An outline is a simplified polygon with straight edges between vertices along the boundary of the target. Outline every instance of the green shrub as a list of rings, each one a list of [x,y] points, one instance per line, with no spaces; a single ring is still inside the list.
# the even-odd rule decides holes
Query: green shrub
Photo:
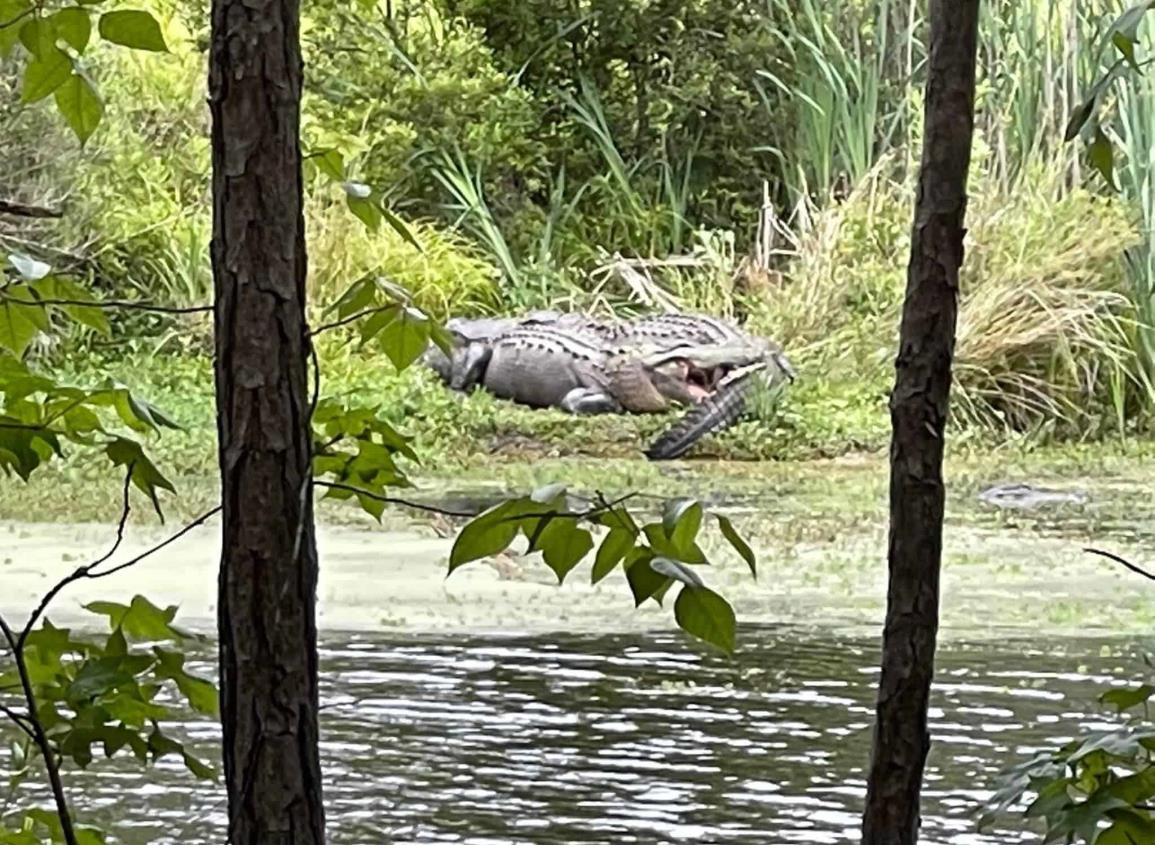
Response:
[[[454,315],[493,311],[499,300],[496,269],[479,255],[475,247],[461,238],[428,222],[410,222],[406,225],[421,248],[416,248],[389,226],[384,226],[376,233],[369,232],[349,211],[342,202],[333,202],[322,196],[310,197],[306,207],[306,225],[309,250],[310,295],[313,304],[319,308],[333,301],[355,280],[369,274],[384,276],[408,289],[419,307],[441,318]]]

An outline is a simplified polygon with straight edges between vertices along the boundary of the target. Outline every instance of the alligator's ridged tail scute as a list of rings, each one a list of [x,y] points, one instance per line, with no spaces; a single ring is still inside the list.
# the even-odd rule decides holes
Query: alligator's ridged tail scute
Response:
[[[678,422],[652,443],[645,453],[650,460],[668,460],[680,457],[705,436],[733,425],[746,411],[749,397],[757,381],[757,375],[752,374],[723,387],[716,393],[693,408]]]

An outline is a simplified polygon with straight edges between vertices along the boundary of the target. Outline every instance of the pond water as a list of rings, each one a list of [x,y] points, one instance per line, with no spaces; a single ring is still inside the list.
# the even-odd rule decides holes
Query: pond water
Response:
[[[544,567],[522,559],[503,571],[481,564],[444,577],[450,539],[378,526],[321,532],[323,752],[330,841],[339,845],[379,843],[856,843],[859,832],[886,587],[886,472],[877,461],[860,465],[738,467],[718,465],[680,476],[668,467],[671,487],[722,505],[759,552],[759,579],[715,537],[707,541],[709,583],[733,601],[743,626],[734,660],[707,653],[673,631],[669,608],[633,608],[623,577],[590,587],[588,575],[577,571],[562,589]],[[979,496],[992,483],[1037,481],[1038,475],[995,459],[954,473],[948,510],[940,651],[931,718],[934,743],[925,783],[922,843],[932,845],[1002,845],[1041,839],[1013,818],[994,831],[978,832],[976,812],[1001,768],[1116,719],[1095,702],[1102,684],[1136,677],[1155,622],[1155,588],[1082,549],[1095,544],[1154,569],[1155,478],[1146,463],[1125,463],[1116,471],[1042,476],[1042,484],[1088,494],[1029,510],[994,506]],[[222,787],[198,782],[167,758],[145,775],[127,761],[100,761],[68,781],[82,820],[98,824],[126,845],[225,842],[225,807]],[[153,563],[69,592],[51,611],[58,624],[77,623],[82,601],[143,593],[159,604],[180,604],[179,623],[212,629],[218,554],[213,527],[170,547]],[[49,584],[107,545],[109,527],[8,526],[0,610],[19,619]],[[218,728],[192,719],[172,730],[209,760],[217,757]],[[542,464],[531,478],[493,481],[497,494],[566,476],[558,467]],[[427,493],[451,505],[478,504],[495,491],[476,489]],[[622,475],[614,489],[651,489],[654,479]],[[39,784],[27,784],[20,803],[46,800]],[[205,652],[195,670],[213,677],[212,655]]]
[[[734,661],[697,651],[677,634],[486,636],[325,636],[323,652],[323,746],[329,826],[333,843],[438,842],[469,843],[849,843],[858,841],[877,665],[877,643],[871,639],[834,636],[799,627],[762,627],[743,630],[741,650]],[[1142,641],[1092,638],[1037,641],[987,638],[943,644],[931,717],[934,743],[926,780],[922,842],[958,845],[1039,841],[1015,825],[979,834],[974,813],[1000,767],[1114,719],[1093,701],[1101,683],[1136,672]],[[224,795],[164,761],[152,775],[105,762],[71,781],[85,818],[112,828],[123,843],[218,843],[224,841]],[[209,756],[215,756],[216,728],[193,720],[180,730]]]

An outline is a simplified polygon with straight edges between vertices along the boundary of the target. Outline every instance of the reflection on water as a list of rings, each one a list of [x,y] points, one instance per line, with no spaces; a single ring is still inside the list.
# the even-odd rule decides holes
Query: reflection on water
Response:
[[[695,653],[679,635],[619,636],[380,638],[330,636],[324,646],[324,748],[329,826],[333,843],[422,842],[487,843],[846,843],[857,842],[876,675],[876,645],[869,640],[841,640],[778,628],[744,630],[742,652],[735,661]],[[1001,765],[1110,719],[1093,704],[1097,684],[1136,669],[1130,657],[1102,657],[1100,639],[1038,645],[1010,642],[952,645],[941,651],[931,718],[935,743],[926,780],[923,843],[1003,843],[1038,840],[1022,832],[977,833],[972,812]],[[123,842],[222,843],[224,812],[221,790],[197,784],[166,760],[154,775],[142,777],[130,767],[101,764],[73,782],[84,817],[115,829]],[[213,726],[191,722],[185,734],[212,755]]]

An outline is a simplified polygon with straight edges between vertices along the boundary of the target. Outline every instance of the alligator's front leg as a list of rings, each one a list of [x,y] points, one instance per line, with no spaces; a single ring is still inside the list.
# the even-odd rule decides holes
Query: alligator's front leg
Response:
[[[492,355],[492,347],[486,342],[481,341],[469,343],[455,354],[450,382],[450,387],[454,390],[466,392],[481,383],[484,377],[487,366]]]
[[[563,398],[560,403],[561,408],[573,414],[584,415],[603,414],[607,413],[614,414],[621,413],[623,408],[614,398],[600,388],[578,387],[569,391]]]

